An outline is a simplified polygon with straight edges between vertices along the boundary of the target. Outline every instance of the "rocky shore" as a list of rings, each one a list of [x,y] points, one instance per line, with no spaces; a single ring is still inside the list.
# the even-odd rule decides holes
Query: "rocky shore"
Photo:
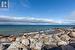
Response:
[[[48,34],[41,31],[40,33],[38,32],[24,33],[25,34],[17,37],[13,35],[9,36],[0,36],[0,50],[75,50],[75,29],[67,29],[57,28],[53,30],[55,31],[51,34],[48,33]]]

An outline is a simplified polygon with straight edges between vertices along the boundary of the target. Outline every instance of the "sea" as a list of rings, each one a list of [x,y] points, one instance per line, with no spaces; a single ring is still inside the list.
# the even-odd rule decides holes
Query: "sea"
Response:
[[[9,35],[17,35],[25,33],[34,32],[36,32],[48,30],[54,28],[66,28],[75,27],[75,25],[0,25],[0,35],[4,35],[8,36]]]

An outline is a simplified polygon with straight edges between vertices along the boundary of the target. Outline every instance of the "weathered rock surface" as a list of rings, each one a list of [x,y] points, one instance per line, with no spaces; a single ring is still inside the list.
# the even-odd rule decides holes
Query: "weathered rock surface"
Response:
[[[64,41],[60,41],[60,43],[59,41],[57,45],[60,46],[64,45],[68,45],[68,43]]]
[[[75,38],[75,32],[71,32],[70,34],[69,32],[69,36]]]
[[[33,33],[32,31],[32,33],[24,34],[24,35],[19,37],[11,36],[4,38],[3,35],[0,39],[0,42],[11,42],[11,45],[6,49],[9,50],[29,50],[27,49],[36,50],[41,50],[41,48],[46,47],[45,49],[47,50],[56,48],[57,49],[62,48],[62,50],[75,50],[75,46],[74,48],[75,45],[72,44],[75,44],[75,31],[74,33],[71,29],[71,33],[70,30],[60,29],[58,29],[56,30],[55,31],[60,33],[56,34],[55,35],[53,31],[53,34],[45,34],[44,32],[41,34],[37,33]],[[0,46],[1,50],[3,50],[3,46]],[[69,31],[69,32],[68,33],[68,31]],[[43,50],[44,50],[44,49],[43,48]]]
[[[64,45],[66,46],[61,46],[62,50],[75,50],[75,48],[69,45]]]
[[[2,44],[0,44],[0,50],[3,50],[4,48]]]
[[[19,49],[27,50],[26,46],[23,44],[19,42],[13,42],[8,48],[7,50],[21,50]]]
[[[64,34],[60,36],[60,39],[63,41],[69,41],[70,39],[70,37],[66,34]]]

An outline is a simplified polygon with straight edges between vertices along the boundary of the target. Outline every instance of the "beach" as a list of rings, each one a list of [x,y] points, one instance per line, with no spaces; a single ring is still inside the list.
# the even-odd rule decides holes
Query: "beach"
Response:
[[[52,31],[49,35],[49,32],[39,31],[41,32],[33,32],[27,33],[23,33],[23,35],[15,36],[16,35],[4,36],[0,36],[0,50],[75,50],[75,29],[70,28],[72,29],[57,28],[54,28],[53,33]],[[47,31],[49,31],[48,29]]]

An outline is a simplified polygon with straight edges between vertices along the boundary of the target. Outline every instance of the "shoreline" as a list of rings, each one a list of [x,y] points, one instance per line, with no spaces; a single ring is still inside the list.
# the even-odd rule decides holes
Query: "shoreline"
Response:
[[[73,27],[75,26],[65,25],[46,25],[48,26],[42,25],[18,25],[20,26],[16,25],[17,26],[13,25],[1,25],[0,28],[0,34],[6,35],[10,35],[8,36],[13,35],[19,35],[21,32],[22,34],[26,32],[28,33],[29,32],[36,32],[43,31],[48,29],[59,28],[66,28]]]
[[[18,48],[27,49],[28,48],[33,50],[41,50],[41,49],[44,49],[44,47],[46,47],[46,49],[52,49],[53,48],[56,47],[56,48],[59,48],[59,47],[62,49],[64,48],[68,48],[67,45],[69,45],[71,48],[75,49],[74,47],[75,45],[73,46],[73,44],[72,43],[74,43],[75,44],[75,39],[74,39],[75,38],[75,29],[63,29],[63,28],[55,28],[54,31],[52,32],[52,34],[50,34],[46,32],[40,31],[40,33],[39,32],[30,32],[30,33],[25,33],[23,35],[15,36],[14,35],[11,35],[11,36],[0,36],[0,49],[2,48],[2,50],[4,50],[5,48],[7,48],[7,50],[12,50],[14,48],[14,50],[17,50]],[[16,46],[16,48],[11,46]],[[4,47],[4,45],[8,47]],[[49,30],[48,30],[49,31]],[[16,45],[17,45],[17,46]],[[20,46],[19,46],[20,45]],[[23,47],[22,47],[23,46]]]
[[[0,35],[4,36],[11,36],[12,35],[16,36],[23,35],[25,33],[29,34],[33,33],[31,34],[36,33],[40,33],[51,32],[53,31],[53,28],[51,28],[49,29],[37,31],[33,31],[27,32],[14,32],[11,34],[7,34],[7,35],[4,33],[0,33]],[[8,32],[11,33],[11,32],[12,31]],[[13,33],[14,33],[15,34],[13,34]],[[6,35],[4,35],[4,34],[5,34]]]

